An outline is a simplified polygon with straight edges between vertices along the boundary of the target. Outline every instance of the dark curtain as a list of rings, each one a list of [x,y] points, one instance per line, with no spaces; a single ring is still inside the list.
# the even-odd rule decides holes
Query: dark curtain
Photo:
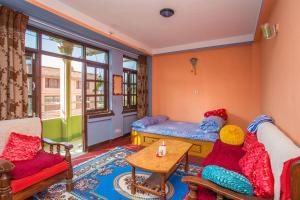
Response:
[[[12,119],[19,118],[27,117],[28,99],[27,68],[25,61],[25,34],[26,28],[28,21],[28,16],[23,15],[22,13],[16,12],[1,5],[0,10],[0,120]]]
[[[137,82],[137,116],[139,119],[142,118],[147,115],[148,109],[148,76],[147,61],[146,56],[139,56],[138,61],[139,65],[138,63]]]

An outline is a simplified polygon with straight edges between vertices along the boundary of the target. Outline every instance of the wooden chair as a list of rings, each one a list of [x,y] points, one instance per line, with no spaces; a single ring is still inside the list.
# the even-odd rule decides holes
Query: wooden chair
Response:
[[[285,161],[295,157],[300,156],[300,148],[294,144],[291,140],[274,125],[270,123],[264,123],[259,126],[257,134],[259,141],[265,145],[265,147],[269,154],[273,173],[275,181],[274,189],[275,193],[274,199],[277,200],[280,198],[280,177],[283,167]],[[205,180],[199,177],[191,176],[182,177],[182,181],[189,185],[189,192],[187,196],[187,200],[197,200],[198,186],[201,186],[210,190],[217,194],[217,199],[220,200],[224,198],[236,200],[258,200],[264,198],[260,198],[253,196],[249,196],[240,194],[217,185],[207,180]],[[294,200],[300,200],[300,161],[296,161],[291,167],[290,180],[291,181],[290,185],[291,199]]]
[[[9,173],[13,170],[14,166],[12,163],[6,160],[0,159],[0,200],[22,200],[28,198],[37,193],[42,191],[48,187],[63,180],[66,180],[66,187],[67,191],[71,191],[73,187],[72,179],[73,177],[73,169],[72,167],[70,150],[71,150],[73,146],[66,143],[62,143],[54,142],[48,139],[43,138],[43,143],[49,145],[50,149],[50,153],[54,153],[54,146],[57,153],[60,153],[62,147],[65,151],[65,158],[63,162],[59,164],[45,169],[31,176],[16,180],[11,180]],[[8,120],[0,121],[0,151],[1,153],[6,143],[10,133],[13,131],[19,133],[35,136],[41,137],[41,122],[39,118],[25,118],[27,119]],[[24,189],[16,192],[13,191],[15,184],[23,184]],[[28,183],[30,179],[34,180],[38,180],[38,178],[42,180],[31,183]],[[58,165],[60,166],[58,170]],[[41,177],[46,177],[44,178],[39,178]]]

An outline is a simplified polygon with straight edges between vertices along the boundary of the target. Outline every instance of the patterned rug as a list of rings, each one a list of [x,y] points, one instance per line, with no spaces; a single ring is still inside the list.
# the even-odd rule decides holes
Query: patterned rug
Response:
[[[48,188],[47,190],[35,195],[35,199],[42,200],[46,199],[75,200],[121,200],[125,199],[146,200],[154,200],[158,199],[157,196],[152,195],[139,190],[138,189],[136,195],[131,195],[130,188],[131,180],[131,166],[126,162],[125,157],[135,152],[121,147],[116,147],[116,148],[78,165],[74,167],[74,190],[70,193],[66,192],[65,183],[63,182],[54,185]],[[176,200],[183,199],[188,190],[187,185],[181,182],[182,176],[191,175],[196,175],[200,168],[198,165],[189,164],[189,172],[184,172],[184,166],[182,163],[169,179],[166,185],[166,189],[167,199]],[[151,173],[146,171],[137,169],[136,172],[136,180],[139,184],[149,177]]]

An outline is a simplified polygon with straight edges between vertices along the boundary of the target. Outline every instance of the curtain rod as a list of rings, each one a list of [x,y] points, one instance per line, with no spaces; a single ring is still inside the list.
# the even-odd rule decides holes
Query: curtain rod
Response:
[[[37,19],[33,17],[29,17],[29,25],[39,28],[46,29],[46,31],[53,32],[61,34],[66,37],[71,37],[71,39],[79,40],[79,41],[93,45],[100,48],[107,47],[105,48],[114,49],[120,51],[128,55],[128,54],[131,55],[138,57],[139,55],[110,45],[100,42],[94,40],[66,30],[50,24]]]

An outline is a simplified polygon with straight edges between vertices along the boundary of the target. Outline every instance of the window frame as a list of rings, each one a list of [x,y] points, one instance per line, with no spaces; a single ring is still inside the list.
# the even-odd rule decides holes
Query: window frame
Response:
[[[86,66],[85,64],[84,82],[85,104],[87,103],[87,97],[94,97],[95,99],[95,109],[93,110],[87,110],[87,106],[85,105],[85,109],[86,113],[93,115],[95,115],[105,113],[105,114],[110,112],[109,109],[109,77],[108,79],[109,73],[109,65],[107,64],[98,63],[93,61],[87,61]],[[95,79],[91,80],[92,79],[87,79],[87,75],[86,71],[87,67],[91,67],[95,68]],[[103,69],[104,71],[104,81],[97,81],[96,78],[96,72],[97,68]],[[96,98],[102,96],[104,96],[104,108],[102,109],[97,109],[96,106]],[[103,82],[104,84],[104,93],[103,95],[99,94],[97,96],[96,87],[96,83],[99,82]],[[90,95],[91,94],[87,94],[87,83],[89,82],[94,82],[95,84],[94,90],[95,90],[94,94]]]
[[[122,103],[123,107],[123,113],[134,112],[138,111],[137,110],[137,72],[137,68],[136,70],[128,68],[127,68],[123,66],[123,81],[122,85],[123,89],[123,99]],[[136,76],[136,82],[134,83],[131,82],[131,74],[135,74]],[[136,61],[138,68],[138,60],[134,58],[130,57],[124,55],[123,58],[125,58]],[[134,96],[136,97],[136,104],[132,106],[131,97]],[[135,85],[136,90],[135,94],[132,94],[132,90],[131,89],[132,85]],[[125,83],[124,74],[125,73],[127,73],[127,83]],[[125,100],[125,96],[127,96],[127,106],[124,105]],[[125,94],[125,85],[127,85],[127,94]]]
[[[40,118],[41,116],[41,82],[36,80],[41,80],[41,59],[42,55],[50,56],[82,62],[83,64],[82,72],[83,74],[82,86],[83,92],[82,94],[83,116],[87,116],[89,118],[106,116],[113,115],[113,111],[109,109],[110,96],[109,98],[109,58],[107,61],[108,63],[103,63],[91,61],[86,59],[86,48],[90,48],[105,52],[107,53],[108,59],[109,57],[109,50],[101,48],[75,40],[47,31],[30,26],[27,26],[27,30],[33,31],[37,33],[37,49],[26,47],[25,48],[26,55],[28,53],[34,53],[36,58],[35,67],[34,77],[35,89],[35,94],[33,95],[35,99],[34,104],[35,110],[31,111],[34,113],[37,113]],[[86,69],[89,64],[96,67],[104,68],[106,73],[105,74],[105,82],[104,80],[105,89],[104,94],[105,108],[103,109],[87,110],[86,103]],[[82,54],[82,58],[78,58],[67,55],[59,54],[42,50],[42,34],[65,40],[73,43],[82,46],[83,50]]]

